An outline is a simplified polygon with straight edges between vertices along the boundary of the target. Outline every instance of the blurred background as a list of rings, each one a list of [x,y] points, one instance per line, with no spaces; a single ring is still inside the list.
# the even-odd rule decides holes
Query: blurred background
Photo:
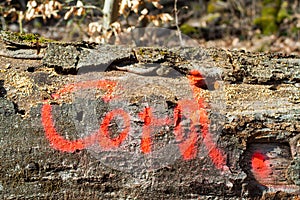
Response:
[[[72,41],[82,40],[101,43],[105,43],[111,38],[140,27],[162,27],[177,30],[197,40],[201,46],[261,52],[281,52],[287,54],[300,54],[299,32],[300,28],[300,1],[270,0],[156,0],[100,0],[96,1],[86,0],[69,0],[65,1],[57,0],[1,0],[0,5],[0,29],[18,32],[35,33],[45,37],[57,40]]]

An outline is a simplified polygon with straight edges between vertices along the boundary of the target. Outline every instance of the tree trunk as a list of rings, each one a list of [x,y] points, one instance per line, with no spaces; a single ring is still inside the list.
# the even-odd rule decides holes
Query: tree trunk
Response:
[[[117,21],[117,20],[119,16],[119,9],[121,0],[105,0],[104,4],[103,13],[104,14],[103,19],[103,24],[104,28],[108,29],[113,22]]]

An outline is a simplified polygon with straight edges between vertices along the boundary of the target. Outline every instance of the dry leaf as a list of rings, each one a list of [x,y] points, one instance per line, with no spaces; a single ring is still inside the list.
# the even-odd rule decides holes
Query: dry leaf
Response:
[[[164,7],[156,1],[152,2],[152,3],[156,8],[161,9]]]
[[[160,24],[158,19],[154,19],[153,21],[152,19],[152,23],[156,26],[159,26]]]
[[[124,15],[127,16],[129,15],[129,9],[128,8],[129,0],[122,0],[120,5],[119,12],[119,13]]]
[[[164,22],[172,21],[173,19],[173,18],[170,14],[166,13],[163,13],[159,15],[159,18]]]
[[[84,6],[82,2],[81,1],[77,1],[76,8],[77,6],[77,11],[75,13],[76,16],[81,16],[85,13],[85,9],[82,7]]]
[[[130,6],[132,10],[136,13],[138,13],[138,9],[140,4],[140,1],[138,0],[131,0],[131,6]]]
[[[67,11],[64,16],[64,20],[65,20],[69,19],[71,15],[72,15],[74,11],[74,7],[71,7],[70,10]]]
[[[95,33],[101,33],[102,29],[102,24],[101,24],[98,22],[93,22],[89,24],[88,29],[89,34],[91,35]]]
[[[138,20],[139,22],[143,20],[145,17],[145,15],[140,15],[142,16],[139,16]]]
[[[142,15],[144,15],[148,14],[148,11],[145,7],[141,12]]]

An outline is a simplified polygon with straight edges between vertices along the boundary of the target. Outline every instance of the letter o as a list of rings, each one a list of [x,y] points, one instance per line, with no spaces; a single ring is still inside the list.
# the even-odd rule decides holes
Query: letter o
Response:
[[[99,144],[103,149],[108,150],[114,148],[119,147],[122,142],[127,138],[130,127],[130,118],[128,114],[128,113],[121,109],[116,109],[107,113],[102,122],[98,133],[99,137]],[[110,123],[110,121],[116,116],[120,116],[123,118],[124,124],[125,127],[123,131],[121,131],[117,137],[112,138],[109,136],[109,132],[108,127]]]

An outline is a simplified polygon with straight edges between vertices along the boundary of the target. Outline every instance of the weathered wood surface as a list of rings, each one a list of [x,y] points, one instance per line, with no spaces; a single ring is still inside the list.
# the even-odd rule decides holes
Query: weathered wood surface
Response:
[[[0,177],[0,196],[4,199],[171,199],[207,199],[211,198],[224,199],[251,198],[299,198],[300,139],[300,61],[299,57],[274,54],[253,53],[215,49],[187,48],[160,49],[154,48],[133,48],[117,46],[97,46],[93,48],[80,46],[51,44],[42,53],[42,57],[35,60],[17,59],[12,56],[0,57]],[[110,110],[122,108],[130,117],[130,136],[120,144],[109,154],[98,139],[92,139],[93,145],[64,150],[65,146],[56,146],[47,132],[50,121],[54,121],[56,131],[65,139],[72,141],[79,138],[83,138],[98,129]],[[78,85],[79,89],[72,92],[60,89],[69,84],[106,79],[119,82],[114,93],[115,99],[107,102],[103,100],[108,86],[104,86],[99,90],[87,90]],[[204,109],[210,119],[202,123],[203,109],[200,113],[192,111],[184,117],[176,120],[174,111],[180,100],[188,99],[191,107],[199,106],[194,98],[202,98],[206,103]],[[188,154],[180,149],[180,144],[190,140],[191,134],[190,124],[196,122],[195,117],[200,119],[200,124],[195,124],[196,146]],[[118,131],[124,130],[124,122],[119,119],[112,119],[107,126],[111,133],[110,137],[118,137]],[[141,146],[141,134],[147,132],[147,122],[153,142],[149,153],[146,148]],[[198,81],[193,89],[190,72],[196,69],[201,72],[205,81]],[[179,140],[174,133],[179,124],[185,130],[185,136]],[[151,120],[169,117],[169,121],[163,120],[163,125],[152,124],[146,118],[150,116]],[[45,114],[50,102],[52,107],[52,118]],[[203,133],[206,122],[209,126],[210,135]],[[145,111],[146,107],[151,107],[154,116]]]

